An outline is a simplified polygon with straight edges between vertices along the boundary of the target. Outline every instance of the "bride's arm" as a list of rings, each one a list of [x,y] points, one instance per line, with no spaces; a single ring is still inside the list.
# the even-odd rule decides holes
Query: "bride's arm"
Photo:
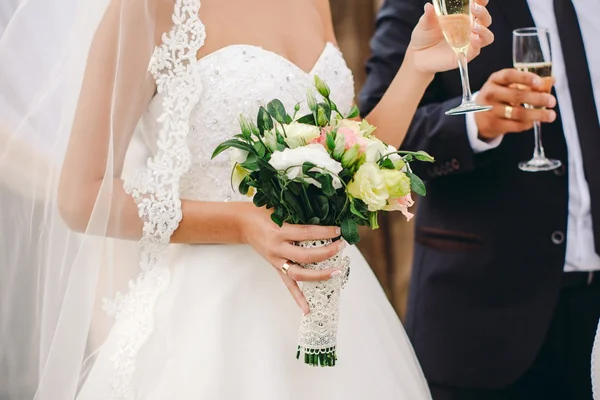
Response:
[[[383,141],[398,147],[403,141],[418,106],[425,91],[433,79],[436,72],[456,68],[457,64],[454,53],[446,44],[438,24],[432,5],[428,4],[423,15],[413,33],[411,43],[401,66],[391,84],[379,103],[368,115],[364,116],[370,123],[377,127],[376,136]],[[481,25],[477,30],[478,38],[473,35],[470,53],[470,58],[476,56],[480,48],[489,44],[493,41],[493,34],[486,28],[492,22],[485,6],[489,0],[474,0],[484,6],[473,11]],[[329,0],[313,0],[322,16],[328,41],[336,42],[332,23]]]
[[[154,80],[146,71],[151,54],[160,36],[154,33],[170,30],[171,0],[154,0],[154,8],[142,7],[143,2],[124,0],[113,0],[100,25],[91,47],[70,140],[61,174],[59,193],[59,208],[64,219],[73,230],[120,238],[137,239],[141,237],[143,225],[133,198],[124,191],[121,177],[125,156],[135,127],[155,92]],[[337,242],[324,248],[305,249],[294,246],[290,242],[335,238],[340,235],[336,227],[299,226],[285,225],[281,228],[272,223],[268,210],[256,208],[252,203],[214,203],[182,200],[183,218],[171,238],[172,242],[187,243],[248,243],[278,270],[288,260],[304,263],[321,261],[334,255],[343,243]],[[288,275],[297,280],[326,280],[335,269],[314,271],[294,267],[289,269]],[[108,221],[89,223],[95,209],[110,209]],[[285,277],[286,284],[297,299],[301,294],[294,282]],[[107,188],[111,196],[100,196]]]

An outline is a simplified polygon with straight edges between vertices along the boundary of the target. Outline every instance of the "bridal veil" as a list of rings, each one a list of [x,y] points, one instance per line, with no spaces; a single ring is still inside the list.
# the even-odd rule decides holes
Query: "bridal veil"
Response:
[[[138,333],[149,334],[152,330],[152,300],[161,285],[168,285],[168,274],[160,273],[164,248],[182,215],[178,192],[179,179],[189,165],[185,119],[196,98],[186,73],[204,39],[203,28],[197,19],[199,0],[10,0],[0,5],[0,398],[53,400],[74,399],[101,343],[120,314],[137,313],[133,328],[139,335],[125,336],[127,352],[115,358],[123,377],[133,373],[136,348],[144,342]],[[157,154],[150,158],[135,129],[145,102],[156,90],[165,93],[165,113],[156,124],[162,125]],[[92,189],[80,187],[76,179],[64,179],[76,175],[88,164],[76,162],[90,157],[105,166]],[[142,241],[131,232],[131,221],[121,220],[120,208],[137,206],[143,223]],[[174,7],[173,19],[167,29],[157,21],[160,13],[171,15]],[[135,299],[116,294],[134,288],[144,295]],[[87,119],[91,107],[103,118],[96,120]],[[114,239],[115,232],[130,232],[128,239]],[[123,192],[123,181],[136,204]],[[156,48],[162,37],[168,48]],[[124,399],[128,388],[117,382],[121,387]],[[142,280],[153,273],[155,280]],[[78,140],[70,140],[76,131]]]

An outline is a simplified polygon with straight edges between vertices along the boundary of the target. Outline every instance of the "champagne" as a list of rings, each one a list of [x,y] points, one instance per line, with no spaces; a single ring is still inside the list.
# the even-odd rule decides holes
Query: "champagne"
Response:
[[[553,82],[552,75],[552,62],[538,62],[536,63],[515,63],[514,67],[520,71],[528,72],[533,73],[543,78],[544,85],[541,89],[541,91],[550,92],[552,87]],[[533,107],[526,105],[528,107],[539,109],[544,109],[547,107]],[[529,87],[522,90],[531,90]],[[520,89],[523,85],[519,85]]]
[[[552,62],[538,62],[536,63],[515,63],[514,66],[517,69],[521,71],[533,73],[543,78],[545,85],[542,91],[550,92],[552,85]]]
[[[467,52],[470,42],[471,23],[470,0],[434,0],[433,2],[436,13],[438,16],[439,22],[445,38],[449,45],[457,52]]]

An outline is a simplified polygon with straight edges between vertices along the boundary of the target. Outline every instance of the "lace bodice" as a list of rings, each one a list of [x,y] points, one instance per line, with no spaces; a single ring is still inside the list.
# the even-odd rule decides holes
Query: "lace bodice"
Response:
[[[208,201],[243,201],[249,199],[235,192],[230,185],[231,167],[227,154],[223,154],[211,161],[212,152],[221,143],[239,132],[238,118],[241,113],[255,119],[258,108],[274,98],[281,100],[291,114],[296,103],[300,102],[302,107],[299,115],[306,113],[306,91],[313,86],[313,76],[317,75],[327,82],[332,91],[332,97],[342,112],[349,112],[354,96],[353,77],[339,50],[329,42],[323,50],[311,71],[307,73],[282,56],[255,46],[245,45],[231,45],[214,52],[199,60],[193,67],[202,88],[199,101],[192,110],[189,122],[190,128],[187,140],[191,155],[191,169],[181,178],[180,197],[189,199]],[[155,153],[159,126],[157,119],[163,112],[162,94],[158,94],[152,101],[141,121],[140,132],[150,149]]]

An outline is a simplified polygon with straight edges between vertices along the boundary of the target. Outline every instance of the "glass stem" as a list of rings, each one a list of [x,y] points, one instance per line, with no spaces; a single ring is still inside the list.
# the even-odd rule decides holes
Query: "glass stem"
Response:
[[[541,133],[541,124],[539,121],[535,121],[534,124],[534,150],[533,159],[536,160],[544,159],[546,158],[542,144]]]
[[[457,51],[458,64],[461,78],[463,94],[462,99],[462,103],[470,103],[473,101],[470,86],[468,71],[468,66],[467,51]]]

